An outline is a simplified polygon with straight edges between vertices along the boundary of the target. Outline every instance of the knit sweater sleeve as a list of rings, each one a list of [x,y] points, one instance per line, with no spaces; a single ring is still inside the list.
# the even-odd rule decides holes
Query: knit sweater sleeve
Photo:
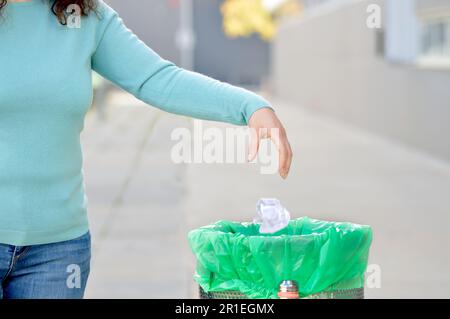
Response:
[[[124,24],[122,20],[114,10],[100,0],[99,8],[101,17],[97,30],[97,45],[92,57],[92,69],[146,103],[171,113],[179,114],[201,119],[218,121],[241,125],[247,124],[252,114],[258,109],[270,106],[269,102],[260,96],[247,90],[227,84],[197,73],[185,70],[162,58],[144,43],[131,31]]]

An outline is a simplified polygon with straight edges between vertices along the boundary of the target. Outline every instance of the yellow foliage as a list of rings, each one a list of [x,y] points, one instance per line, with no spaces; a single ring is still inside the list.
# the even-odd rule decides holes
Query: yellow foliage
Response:
[[[221,8],[224,20],[224,30],[227,35],[234,38],[237,37],[247,37],[254,33],[258,33],[264,40],[270,40],[275,36],[277,27],[277,19],[281,16],[298,12],[298,2],[295,0],[287,0],[286,3],[273,13],[267,10],[264,6],[262,0],[225,0]]]
[[[276,26],[270,11],[269,13],[263,6],[261,0],[225,0],[221,9],[224,19],[224,31],[228,36],[233,37],[248,36],[256,32],[260,34],[262,38],[268,40],[274,37]]]

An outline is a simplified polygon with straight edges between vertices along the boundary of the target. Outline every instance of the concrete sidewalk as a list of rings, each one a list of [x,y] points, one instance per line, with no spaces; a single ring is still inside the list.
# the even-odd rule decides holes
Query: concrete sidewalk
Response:
[[[185,249],[185,235],[182,228],[186,214],[184,200],[186,191],[185,166],[172,164],[170,157],[170,134],[172,126],[189,126],[189,121],[183,118],[167,115],[119,92],[111,97],[105,122],[98,121],[96,114],[90,114],[87,119],[83,139],[85,155],[85,172],[90,211],[91,230],[94,244],[91,277],[86,297],[91,298],[152,298],[187,297],[190,278],[186,275],[189,271],[180,265]]]
[[[450,251],[447,246],[450,236],[448,231],[450,202],[450,165],[423,154],[281,101],[272,98],[280,116],[286,123],[295,154],[291,177],[286,182],[274,175],[260,175],[258,166],[251,164],[207,164],[175,165],[170,158],[170,150],[173,144],[169,137],[174,127],[191,127],[191,120],[159,112],[122,93],[115,93],[112,97],[106,123],[98,122],[94,114],[89,114],[83,136],[86,182],[90,205],[90,214],[94,245],[92,270],[86,298],[183,298],[196,296],[196,285],[191,281],[195,261],[188,247],[186,237],[188,230],[222,219],[253,220],[256,201],[261,197],[278,197],[295,218],[306,215],[314,218],[370,224],[374,230],[374,240],[370,262],[380,265],[382,273],[381,289],[367,289],[367,297],[378,298],[407,297],[450,297]],[[207,123],[219,127],[227,127],[221,124]]]

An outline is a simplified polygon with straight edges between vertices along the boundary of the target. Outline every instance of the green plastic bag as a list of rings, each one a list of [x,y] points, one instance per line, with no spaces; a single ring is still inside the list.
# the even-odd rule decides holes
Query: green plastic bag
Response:
[[[321,292],[342,289],[360,288],[364,286],[364,279],[372,237],[371,227],[348,223],[326,222],[305,217],[290,221],[286,228],[274,234],[259,234],[259,225],[252,223],[242,223],[223,221],[191,231],[189,235],[190,246],[197,258],[197,266],[194,278],[206,292],[238,291],[252,298],[277,298],[278,286],[282,280],[296,280],[302,297]]]

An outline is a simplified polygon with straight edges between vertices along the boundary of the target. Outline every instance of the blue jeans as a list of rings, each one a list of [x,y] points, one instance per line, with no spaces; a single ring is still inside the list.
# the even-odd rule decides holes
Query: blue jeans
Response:
[[[55,243],[22,247],[0,244],[0,299],[79,299],[83,297],[90,269],[91,243],[90,234],[87,233],[81,237],[67,241]]]

